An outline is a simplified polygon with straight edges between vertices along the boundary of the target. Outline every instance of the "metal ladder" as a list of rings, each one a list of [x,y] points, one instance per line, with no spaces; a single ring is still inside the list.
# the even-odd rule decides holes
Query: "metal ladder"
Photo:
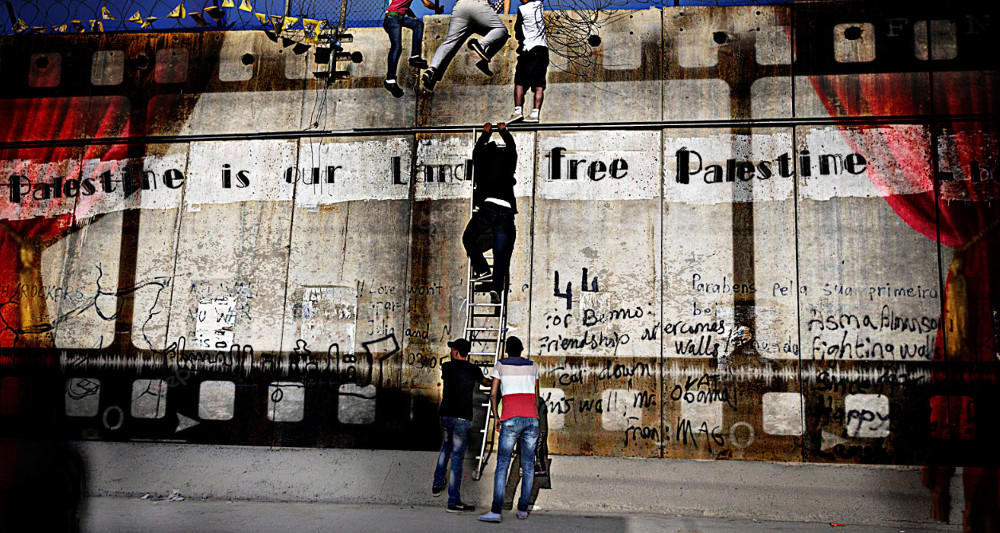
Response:
[[[472,348],[469,354],[469,360],[487,372],[493,368],[503,352],[506,337],[507,321],[507,290],[501,292],[501,302],[497,304],[490,303],[489,292],[479,292],[475,290],[478,283],[470,281],[468,288],[468,302],[464,333]],[[477,429],[482,437],[478,454],[475,458],[477,466],[473,473],[473,480],[479,480],[495,444],[496,434],[493,430],[493,420],[496,415],[492,410],[489,395],[491,387],[479,384],[479,391],[486,393],[486,399],[478,406],[485,408],[483,426]],[[485,256],[492,269],[492,254]],[[471,280],[472,271],[470,263],[469,274]]]
[[[499,304],[491,303],[489,291],[477,291],[477,285],[491,283],[491,279],[484,282],[473,282],[473,268],[470,260],[468,267],[467,278],[469,282],[467,288],[467,302],[464,335],[472,347],[469,354],[469,360],[487,372],[493,368],[504,352],[507,326],[507,289],[501,291]],[[477,406],[485,409],[483,424],[478,430],[482,437],[478,454],[475,458],[477,466],[472,475],[474,480],[480,479],[495,445],[496,434],[493,430],[493,420],[496,415],[492,410],[489,398],[490,386],[478,385],[480,393],[486,392],[486,399]],[[495,267],[493,259],[493,250],[484,255],[492,272]],[[470,218],[474,209],[470,198]]]

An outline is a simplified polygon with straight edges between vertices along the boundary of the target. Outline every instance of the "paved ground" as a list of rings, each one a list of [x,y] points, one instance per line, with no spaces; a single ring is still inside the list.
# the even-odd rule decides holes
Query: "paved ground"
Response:
[[[933,527],[929,519],[931,493],[921,485],[919,467],[774,463],[755,461],[708,461],[577,456],[553,456],[553,489],[540,491],[537,503],[550,512],[578,515],[601,513],[729,517],[749,520],[886,525],[898,524]],[[148,493],[166,495],[173,491],[211,501],[301,502],[430,507],[441,504],[429,492],[437,457],[437,452],[388,450],[265,448],[154,443],[74,442],[88,465],[88,491],[95,496],[135,497]],[[478,482],[470,479],[474,464],[468,459],[461,493],[469,503],[484,504],[492,498],[493,463]],[[960,522],[964,504],[961,474],[952,478],[952,522]]]
[[[643,533],[648,532],[686,533],[786,532],[805,533],[826,532],[905,533],[959,531],[958,525],[929,526],[925,524],[846,525],[833,527],[830,523],[735,520],[719,518],[629,514],[609,514],[550,512],[543,509],[532,513],[528,520],[518,520],[509,512],[503,513],[503,524],[480,523],[475,519],[478,512],[459,515],[446,513],[443,507],[270,502],[187,499],[180,501],[159,501],[112,497],[94,497],[87,500],[82,529],[88,532],[226,532],[287,531],[360,532],[371,533],[409,531],[457,532],[500,531],[556,533],[586,531]]]

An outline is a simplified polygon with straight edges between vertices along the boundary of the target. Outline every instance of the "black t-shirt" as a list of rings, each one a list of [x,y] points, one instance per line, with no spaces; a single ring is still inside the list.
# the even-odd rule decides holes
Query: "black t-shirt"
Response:
[[[439,413],[440,417],[454,417],[472,421],[473,416],[473,395],[476,385],[482,382],[483,373],[477,366],[467,361],[452,360],[442,364],[441,368],[443,385],[443,390]]]

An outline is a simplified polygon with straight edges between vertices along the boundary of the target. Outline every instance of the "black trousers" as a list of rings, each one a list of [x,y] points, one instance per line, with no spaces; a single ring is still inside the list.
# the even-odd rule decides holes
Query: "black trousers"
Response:
[[[477,272],[484,272],[489,270],[489,266],[483,254],[483,249],[478,243],[478,237],[487,232],[492,232],[492,246],[494,262],[492,276],[492,288],[501,294],[505,289],[509,271],[510,261],[516,238],[516,228],[514,222],[514,215],[511,209],[487,202],[474,213],[463,234],[463,244],[467,254],[472,262],[473,270]]]

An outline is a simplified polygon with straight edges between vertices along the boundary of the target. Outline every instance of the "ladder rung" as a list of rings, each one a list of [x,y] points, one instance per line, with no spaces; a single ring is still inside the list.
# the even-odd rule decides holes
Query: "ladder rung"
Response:
[[[496,353],[494,352],[469,352],[468,356],[469,355],[496,355]]]
[[[502,307],[502,304],[486,303],[470,303],[469,305],[472,307]]]
[[[465,328],[465,331],[501,331],[501,329],[499,328]]]

